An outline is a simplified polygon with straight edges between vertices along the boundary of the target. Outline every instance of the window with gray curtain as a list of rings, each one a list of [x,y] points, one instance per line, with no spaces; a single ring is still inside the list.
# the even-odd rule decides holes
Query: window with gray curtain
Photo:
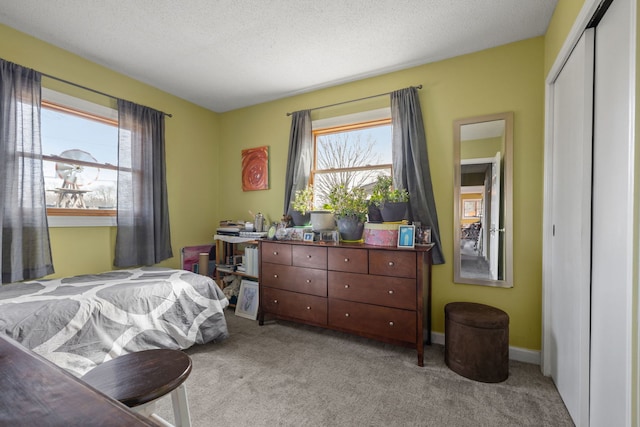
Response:
[[[445,260],[442,251],[437,214],[433,193],[424,127],[419,99],[415,86],[390,93],[393,134],[392,140],[393,150],[393,176],[394,186],[407,189],[410,196],[409,222],[420,221],[423,225],[431,227],[431,237],[434,244],[432,254],[433,264],[443,264]],[[303,188],[308,184],[313,157],[313,145],[311,125],[310,109],[292,113],[288,160],[285,183],[285,200],[284,208],[286,213],[291,200],[296,190]]]
[[[0,203],[2,283],[6,283],[43,277],[54,272],[47,221],[40,133],[41,74],[35,71],[0,59]]]
[[[392,141],[393,149],[393,177],[394,185],[408,190],[410,196],[409,203],[409,222],[419,221],[424,225],[431,227],[431,235],[432,241],[435,245],[432,251],[433,264],[443,264],[445,260],[442,252],[436,207],[432,187],[427,149],[427,144],[419,99],[416,87],[411,87],[392,92],[390,96],[393,133]]]
[[[166,183],[164,113],[120,99],[118,103],[119,120],[117,223],[116,247],[114,265],[120,267],[127,267],[156,264],[172,256]]]
[[[313,143],[311,117],[310,110],[303,110],[292,113],[292,117],[287,165],[285,176],[285,194],[284,199],[283,214],[287,214],[291,208],[290,204],[295,196],[295,192],[303,189],[308,185],[310,177],[313,160]]]

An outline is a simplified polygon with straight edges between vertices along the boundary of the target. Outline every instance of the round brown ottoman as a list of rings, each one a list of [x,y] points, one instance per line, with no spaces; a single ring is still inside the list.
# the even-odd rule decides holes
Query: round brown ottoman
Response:
[[[467,378],[481,382],[494,383],[506,380],[508,376],[509,350],[509,317],[504,311],[487,305],[468,302],[453,302],[445,305],[445,363],[453,371]]]

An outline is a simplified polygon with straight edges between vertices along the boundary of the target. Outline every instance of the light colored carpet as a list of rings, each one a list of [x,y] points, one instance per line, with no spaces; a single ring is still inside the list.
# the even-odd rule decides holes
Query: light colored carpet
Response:
[[[444,347],[439,345],[425,346],[425,367],[418,367],[415,351],[337,332],[280,321],[269,321],[260,327],[257,322],[235,316],[232,311],[227,311],[230,337],[221,343],[194,346],[186,351],[193,359],[193,370],[186,383],[193,427],[220,426],[523,426],[573,426],[571,420],[552,381],[541,374],[539,366],[511,361],[509,378],[504,383],[488,384],[471,381],[449,370],[444,363]],[[163,398],[158,404],[158,414],[169,421],[173,421],[170,398]]]

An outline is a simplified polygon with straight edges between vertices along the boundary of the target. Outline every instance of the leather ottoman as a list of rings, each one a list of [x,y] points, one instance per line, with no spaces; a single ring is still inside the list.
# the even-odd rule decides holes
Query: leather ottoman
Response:
[[[495,383],[507,380],[509,371],[509,316],[504,311],[487,305],[468,302],[453,302],[445,305],[445,363],[453,371],[467,378],[480,382]]]

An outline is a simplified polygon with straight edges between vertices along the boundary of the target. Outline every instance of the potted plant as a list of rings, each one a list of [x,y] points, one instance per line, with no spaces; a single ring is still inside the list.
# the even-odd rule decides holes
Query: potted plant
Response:
[[[337,223],[338,230],[343,241],[356,241],[361,240],[364,230],[364,225],[367,217],[368,203],[364,189],[358,187],[349,190],[344,184],[333,186],[328,196],[330,209],[333,213]]]
[[[370,200],[371,205],[378,207],[383,222],[396,222],[405,219],[409,199],[409,195],[406,189],[396,188],[393,187],[392,178],[393,177],[382,175],[377,177],[379,178],[373,188]]]
[[[294,198],[291,203],[290,215],[294,226],[305,226],[310,224],[310,214],[313,209],[313,186],[309,184],[306,188],[296,191]]]

